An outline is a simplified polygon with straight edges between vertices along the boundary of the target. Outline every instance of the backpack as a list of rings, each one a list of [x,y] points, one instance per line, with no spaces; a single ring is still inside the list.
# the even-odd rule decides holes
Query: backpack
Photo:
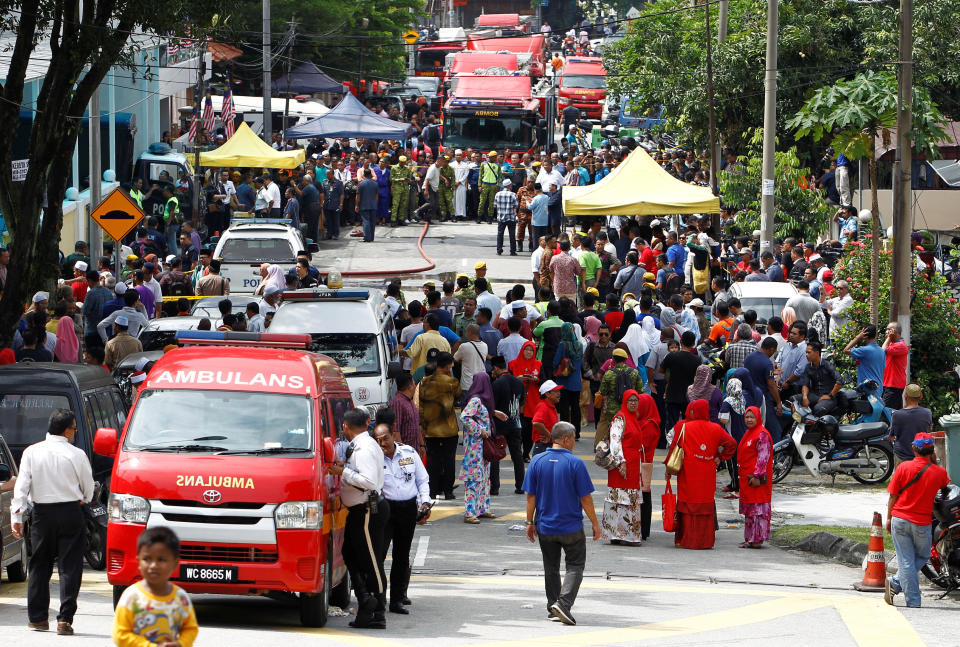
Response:
[[[621,371],[615,371],[615,397],[617,401],[622,403],[624,393],[634,388],[634,381],[632,373],[632,370],[625,370]]]

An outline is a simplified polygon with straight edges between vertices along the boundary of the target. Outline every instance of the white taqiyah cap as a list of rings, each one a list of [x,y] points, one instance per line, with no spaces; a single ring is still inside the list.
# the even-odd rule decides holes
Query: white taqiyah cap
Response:
[[[74,266],[75,270],[81,271],[82,272],[86,272],[88,268],[88,264],[86,262],[82,261],[77,261]]]

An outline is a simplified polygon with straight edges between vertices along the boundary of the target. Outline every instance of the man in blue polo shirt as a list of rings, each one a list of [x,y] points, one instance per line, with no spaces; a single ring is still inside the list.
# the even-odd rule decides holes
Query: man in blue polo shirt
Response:
[[[594,490],[591,479],[583,462],[571,453],[575,443],[575,428],[568,422],[557,422],[551,430],[552,447],[534,457],[531,461],[523,483],[523,490],[527,493],[526,512],[527,536],[531,543],[538,535],[545,573],[545,586],[549,615],[568,625],[577,624],[570,611],[575,601],[582,580],[586,557],[586,542],[581,514],[586,513],[591,522],[593,540],[597,541],[601,535],[601,528],[595,513],[591,494]],[[564,554],[566,569],[562,584],[559,571],[561,550]]]
[[[858,385],[868,380],[874,381],[877,386],[875,393],[879,396],[882,384],[885,365],[885,352],[877,343],[877,328],[873,325],[868,325],[844,347],[843,352],[850,355],[857,360],[857,381]],[[862,341],[867,342],[862,346],[856,346]]]

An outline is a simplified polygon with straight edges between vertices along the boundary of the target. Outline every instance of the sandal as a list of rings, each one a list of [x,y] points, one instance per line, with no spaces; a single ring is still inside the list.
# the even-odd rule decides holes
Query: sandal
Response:
[[[473,524],[479,524],[480,522],[478,518],[473,516],[465,516],[464,519],[464,523]]]
[[[748,542],[741,542],[738,546],[738,547],[744,549],[753,547],[751,546],[753,545]]]
[[[731,492],[729,493],[724,495],[723,498],[726,499],[739,499],[739,494],[736,492]]]
[[[496,515],[492,513],[488,512],[486,512],[479,515],[477,516],[481,518],[495,519]]]

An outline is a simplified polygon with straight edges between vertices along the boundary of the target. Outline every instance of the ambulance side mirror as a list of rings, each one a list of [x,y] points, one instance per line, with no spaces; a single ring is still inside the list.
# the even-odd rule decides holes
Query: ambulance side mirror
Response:
[[[118,441],[118,432],[116,428],[101,427],[96,430],[94,440],[94,452],[100,455],[111,457],[115,457],[117,453]]]
[[[336,450],[334,442],[331,438],[327,437],[323,439],[323,457],[324,463],[329,464],[333,463],[336,459]]]

